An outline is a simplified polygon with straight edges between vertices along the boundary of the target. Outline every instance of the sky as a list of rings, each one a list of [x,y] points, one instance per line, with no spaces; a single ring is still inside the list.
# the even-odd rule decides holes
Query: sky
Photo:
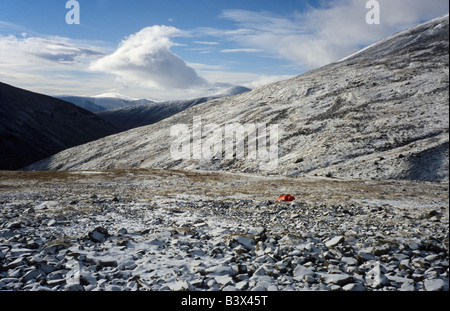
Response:
[[[74,17],[71,4],[66,8],[67,0],[0,0],[0,82],[50,95],[68,95],[91,96],[109,93],[120,94],[134,98],[145,98],[160,100],[193,98],[216,93],[231,86],[238,85],[254,88],[276,81],[284,80],[338,60],[388,36],[422,22],[448,14],[449,6],[447,0],[378,0],[380,11],[380,24],[367,24],[366,17],[374,7],[366,7],[367,0],[311,0],[307,1],[293,0],[176,0],[79,0],[79,24],[68,24],[65,16]]]

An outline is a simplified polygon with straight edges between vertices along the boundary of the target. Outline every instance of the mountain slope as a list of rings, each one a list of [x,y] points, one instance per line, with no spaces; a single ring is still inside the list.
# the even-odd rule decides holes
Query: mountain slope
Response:
[[[0,169],[9,170],[17,169],[50,156],[65,149],[107,136],[118,132],[113,126],[92,113],[66,102],[47,96],[26,91],[0,82]]]
[[[235,95],[250,91],[250,89],[242,87],[233,87],[215,96],[197,98],[197,99],[173,101],[161,102],[156,103],[154,102],[138,105],[134,105],[116,109],[96,112],[96,114],[114,125],[123,132],[134,128],[153,124],[187,109],[194,106],[217,98]]]
[[[177,124],[186,124],[191,126],[195,117],[201,117],[203,125],[213,123],[222,126],[233,123],[249,124],[254,123],[279,124],[278,164],[275,170],[261,173],[292,175],[313,174],[349,178],[436,180],[448,179],[449,58],[448,51],[449,19],[447,15],[394,35],[341,61],[309,72],[295,78],[266,86],[237,96],[215,100],[193,107],[151,126],[143,127],[65,151],[30,167],[39,170],[56,170],[147,167],[222,170],[248,172],[259,172],[262,160],[243,159],[181,160],[171,157],[170,149],[175,139],[170,136],[171,127]]]

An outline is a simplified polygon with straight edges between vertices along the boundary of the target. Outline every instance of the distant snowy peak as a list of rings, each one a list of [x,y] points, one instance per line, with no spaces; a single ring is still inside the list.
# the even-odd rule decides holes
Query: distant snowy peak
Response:
[[[153,124],[183,111],[187,109],[214,99],[223,98],[238,95],[252,90],[241,86],[234,86],[212,96],[203,97],[185,100],[158,102],[146,102],[146,100],[141,100],[144,102],[139,102],[139,100],[131,101],[132,105],[97,112],[98,115],[109,122],[113,124],[122,131],[124,131],[143,126]]]
[[[69,102],[85,109],[92,112],[96,113],[102,111],[121,108],[136,105],[148,104],[149,103],[155,103],[151,100],[147,99],[137,99],[122,95],[109,93],[93,96],[56,96],[56,98]]]
[[[90,96],[70,96],[66,95],[54,96],[57,98],[69,102],[92,112],[96,113],[109,110],[115,110],[128,107],[139,105],[156,104],[154,103],[163,104],[185,101],[195,101],[199,98],[187,99],[181,99],[177,101],[156,101],[144,98],[142,99],[133,98],[125,95],[114,93],[105,93],[100,95]],[[200,97],[206,100],[238,95],[252,90],[241,86],[234,86],[209,96]]]
[[[111,98],[119,99],[127,101],[132,101],[137,100],[137,98],[133,98],[128,96],[116,93],[103,93],[105,94],[95,95],[90,97],[97,98],[108,98],[113,99]]]

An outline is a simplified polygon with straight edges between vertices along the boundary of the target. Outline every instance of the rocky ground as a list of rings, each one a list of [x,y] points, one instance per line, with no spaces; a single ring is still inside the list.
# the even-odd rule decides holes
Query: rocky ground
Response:
[[[260,177],[254,175],[158,170],[117,170],[100,172],[0,172],[0,290],[53,290],[83,290],[88,291],[137,290],[261,291],[441,291],[449,289],[449,225],[448,182],[438,183],[402,181],[350,181],[331,179]],[[288,203],[274,202],[280,194],[293,194],[298,199]]]

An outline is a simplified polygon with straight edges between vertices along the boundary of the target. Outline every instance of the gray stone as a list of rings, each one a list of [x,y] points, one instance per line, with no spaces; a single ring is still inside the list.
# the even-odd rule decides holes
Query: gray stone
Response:
[[[326,245],[329,249],[330,248],[334,247],[341,243],[345,240],[344,236],[336,236],[325,242],[325,247]]]
[[[314,277],[315,275],[315,271],[314,273],[311,269],[299,264],[294,270],[293,273],[293,278],[298,281],[303,281],[306,276],[309,276]]]
[[[24,275],[21,279],[22,282],[26,282],[37,279],[40,276],[45,276],[45,274],[43,271],[36,269],[32,270],[31,270],[24,274]]]
[[[207,287],[211,290],[218,290],[220,287],[220,285],[218,285],[215,279],[210,279],[205,282],[205,283]]]
[[[399,262],[398,268],[404,270],[411,270],[410,264],[410,260],[408,259],[404,259]]]
[[[266,271],[264,267],[260,267],[256,269],[253,275],[256,276],[262,276],[266,275]]]
[[[424,275],[422,273],[418,273],[416,272],[411,275],[412,279],[416,282],[422,281],[424,279]]]
[[[21,256],[6,265],[5,268],[8,270],[21,266],[23,266],[27,264],[26,259],[23,257]]]
[[[449,288],[448,287],[448,283],[447,286],[446,286],[446,282],[442,279],[428,279],[424,281],[424,286],[426,291],[443,291],[445,287]]]
[[[109,235],[107,229],[106,229],[102,227],[98,227],[88,233],[88,238],[92,241],[96,243],[102,243],[106,240]]]
[[[438,260],[441,257],[437,254],[432,254],[425,257],[425,259],[426,261],[431,262]]]
[[[63,279],[63,272],[58,270],[59,271],[56,271],[48,273],[46,277],[47,281],[50,280],[54,280]]]
[[[222,290],[222,291],[227,292],[235,291],[239,291],[240,290],[235,287],[236,286],[229,285],[227,286],[225,286]]]
[[[160,247],[165,245],[167,243],[163,241],[158,239],[153,239],[149,241],[148,244],[149,245],[156,246]]]
[[[10,250],[10,254],[12,257],[25,256],[25,257],[28,256],[34,252],[33,250],[26,248],[13,248]]]
[[[320,274],[321,279],[327,284],[333,284],[341,286],[354,282],[354,278],[351,276],[347,274],[330,274],[326,273],[324,274]]]
[[[401,283],[403,284],[401,285],[399,290],[402,291],[414,291],[415,289],[414,282],[412,281],[408,282]]]
[[[350,283],[342,287],[344,291],[366,291],[366,288],[360,283]]]
[[[357,262],[361,263],[372,260],[376,260],[376,258],[373,254],[362,251],[361,251],[354,257],[359,261]]]
[[[407,245],[411,250],[415,250],[419,249],[419,245],[415,242],[413,241],[411,241],[407,243]]]
[[[256,286],[250,289],[250,291],[254,291],[258,292],[267,291],[267,288],[261,285],[256,285]]]
[[[329,290],[332,291],[341,291],[342,289],[342,287],[338,285],[333,284],[329,286]]]
[[[90,285],[97,285],[97,277],[91,274],[87,273],[84,273],[80,274],[80,283],[85,285],[89,284]]]
[[[389,284],[389,282],[387,278],[384,274],[382,269],[379,263],[375,263],[374,267],[367,273],[365,278],[367,283],[372,287],[375,288],[379,288]]]
[[[237,280],[240,281],[247,280],[249,279],[249,275],[245,273],[241,274],[238,274],[236,277]]]
[[[254,227],[256,228],[252,228],[247,232],[252,235],[256,238],[259,239],[263,237],[265,233],[266,229],[263,227]]]
[[[113,259],[115,258],[110,257],[107,257],[103,258],[99,258],[101,259],[97,260],[97,264],[100,268],[111,267],[116,267],[117,265],[117,261]]]
[[[218,265],[219,266],[215,266],[205,269],[206,274],[208,275],[217,276],[221,276],[226,275],[233,276],[237,274],[237,271],[235,270],[231,267],[230,266]]]
[[[5,277],[7,278],[2,278],[2,282],[6,284],[13,283],[17,283],[19,282],[19,278],[15,277]]]
[[[342,257],[341,260],[341,262],[345,263],[345,264],[350,266],[354,266],[358,265],[358,260],[353,257]]]
[[[222,286],[233,285],[234,283],[233,279],[228,275],[224,275],[220,276],[215,276],[216,283]]]
[[[12,229],[18,229],[22,228],[22,223],[20,221],[17,221],[9,223],[6,225],[6,228],[11,230]]]
[[[256,291],[256,288],[258,288],[263,291],[268,291],[270,287],[272,290],[276,290],[274,289],[274,285],[276,286],[273,279],[269,277],[263,277],[265,278],[258,279],[258,280],[254,287],[252,287],[252,291]]]
[[[388,244],[383,244],[383,245],[375,247],[373,250],[373,254],[377,256],[379,256],[383,255],[388,254],[390,249],[390,245]]]
[[[190,288],[190,286],[188,282],[184,280],[182,281],[178,281],[174,283],[169,285],[170,290],[175,291],[188,291]]]
[[[242,280],[244,281],[239,281],[241,282],[236,283],[235,287],[239,290],[241,291],[246,289],[248,288],[248,284],[249,284],[248,280]]]
[[[55,279],[49,280],[47,279],[46,283],[50,286],[55,286],[60,285],[65,283],[67,281],[64,279]]]
[[[53,266],[51,266],[47,264],[40,263],[38,266],[38,269],[42,271],[46,274],[48,274],[53,272],[57,270],[57,268]]]
[[[256,244],[254,239],[252,239],[252,238],[239,235],[240,236],[236,236],[232,239],[240,245],[249,250],[251,250],[255,245]]]
[[[47,226],[53,226],[58,222],[54,219],[50,220],[47,224]]]
[[[122,228],[117,231],[117,236],[121,237],[122,236],[126,235],[128,232],[126,228]]]
[[[305,275],[303,281],[310,284],[315,283],[316,283],[316,280],[314,276],[310,275],[306,275],[306,277]]]

